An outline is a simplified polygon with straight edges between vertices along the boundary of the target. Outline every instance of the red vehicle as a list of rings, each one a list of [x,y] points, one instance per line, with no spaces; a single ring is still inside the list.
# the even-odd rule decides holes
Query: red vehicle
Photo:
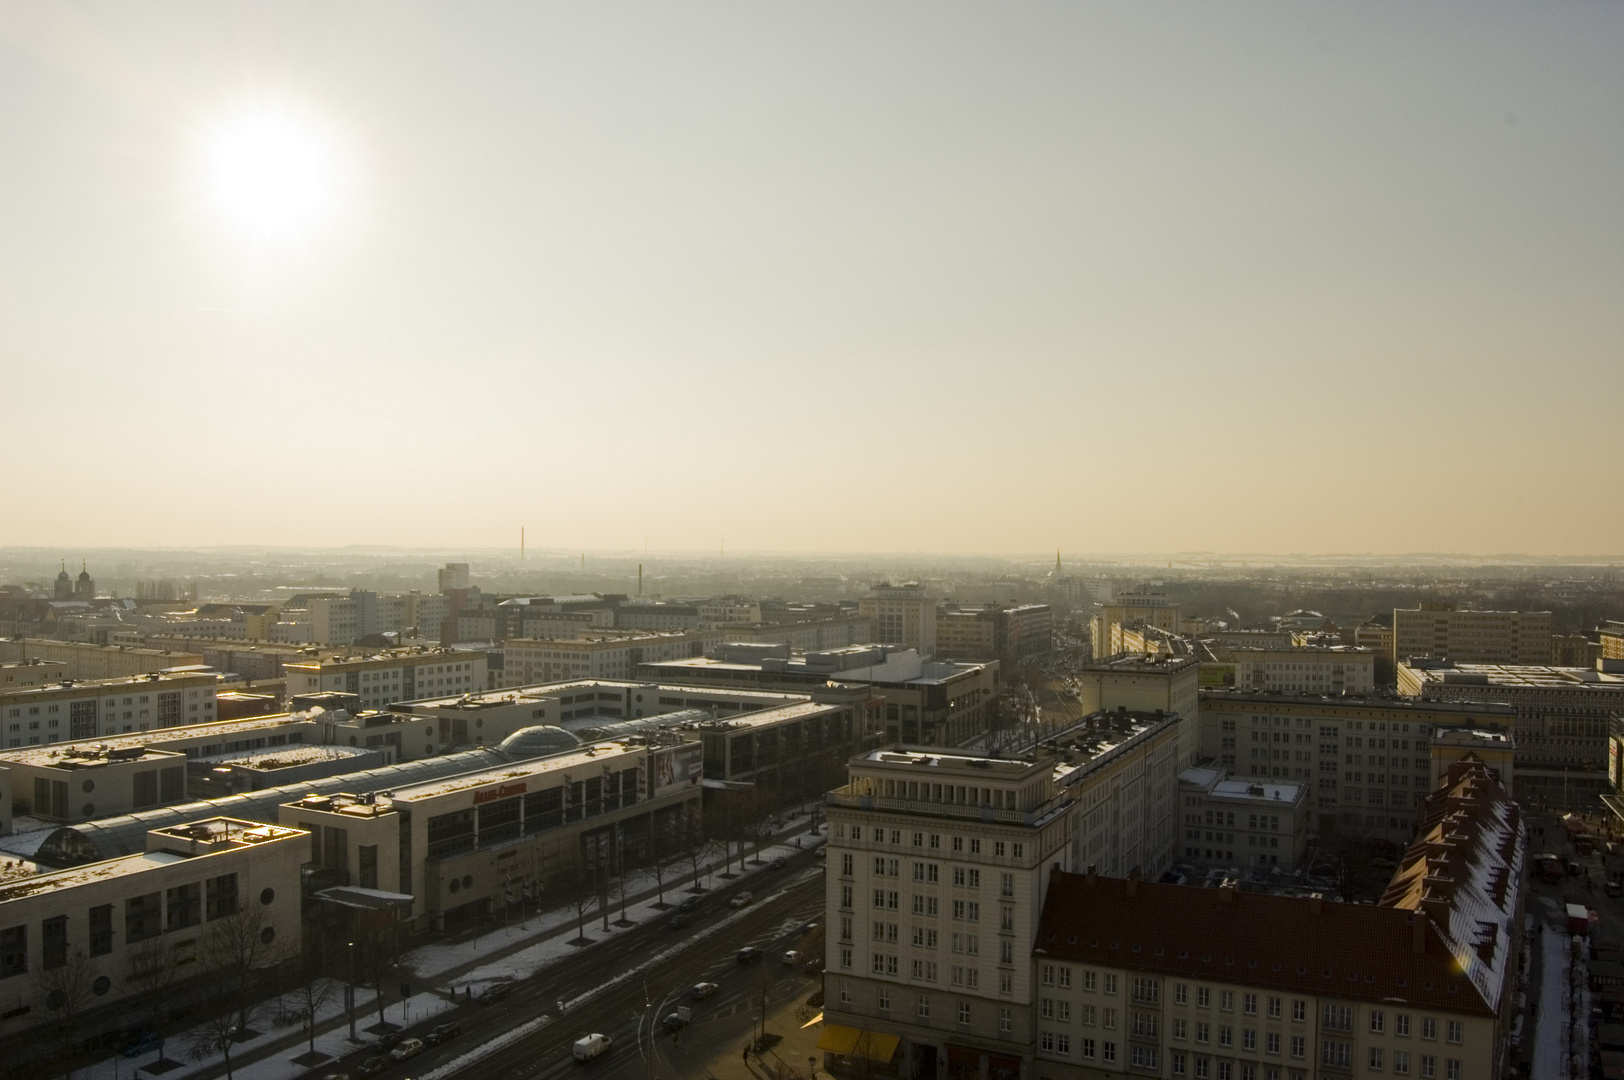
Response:
[[[1565,874],[1564,860],[1555,854],[1546,853],[1536,856],[1536,863],[1539,875],[1548,884],[1555,884],[1560,882]]]

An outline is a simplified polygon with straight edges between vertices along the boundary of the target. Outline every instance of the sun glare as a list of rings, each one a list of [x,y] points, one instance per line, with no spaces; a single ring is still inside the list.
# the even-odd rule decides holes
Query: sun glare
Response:
[[[207,143],[207,191],[216,208],[236,226],[248,232],[268,237],[302,234],[320,224],[334,209],[337,181],[333,148],[316,126],[288,113],[263,110],[238,116],[214,129]]]

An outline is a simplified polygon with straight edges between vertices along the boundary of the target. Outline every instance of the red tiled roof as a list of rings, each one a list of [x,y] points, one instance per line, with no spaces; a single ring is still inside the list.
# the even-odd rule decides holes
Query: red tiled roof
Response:
[[[1493,1016],[1495,1012],[1459,966],[1437,926],[1421,914],[1394,908],[1101,877],[1053,872],[1034,946],[1035,956],[1162,974],[1356,1000],[1398,1002],[1453,1013]],[[1423,950],[1414,951],[1415,919],[1422,919]]]

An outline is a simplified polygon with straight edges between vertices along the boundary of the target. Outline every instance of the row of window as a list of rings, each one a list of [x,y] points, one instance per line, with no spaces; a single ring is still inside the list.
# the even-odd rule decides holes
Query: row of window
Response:
[[[837,822],[834,827],[834,839],[860,841],[866,838],[875,843],[888,843],[894,846],[903,846],[904,830],[879,826],[847,825]],[[952,835],[948,839],[951,852],[978,855],[983,853],[983,842],[981,838]],[[1020,859],[1024,858],[1024,842],[995,840],[990,843],[992,857]],[[942,850],[942,834],[913,831],[908,834],[913,849]]]

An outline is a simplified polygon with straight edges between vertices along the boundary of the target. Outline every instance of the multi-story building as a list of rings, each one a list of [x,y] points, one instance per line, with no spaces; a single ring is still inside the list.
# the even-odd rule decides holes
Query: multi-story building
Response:
[[[1509,704],[1517,711],[1514,734],[1519,791],[1525,796],[1537,795],[1555,805],[1570,806],[1596,799],[1605,789],[1609,716],[1624,711],[1624,673],[1609,670],[1613,665],[1603,659],[1593,668],[1560,668],[1543,665],[1477,664],[1412,659],[1397,666],[1399,693],[1435,701],[1489,701]]]
[[[1303,857],[1312,828],[1311,804],[1305,785],[1275,781],[1229,779],[1220,768],[1190,768],[1179,774],[1179,828],[1178,853],[1181,861],[1199,867],[1281,868],[1287,874],[1296,868]]]
[[[1340,834],[1406,842],[1418,820],[1419,806],[1432,786],[1431,737],[1440,729],[1467,728],[1512,732],[1518,716],[1509,705],[1485,702],[1448,702],[1375,695],[1363,697],[1205,690],[1200,695],[1200,756],[1228,770],[1237,779],[1291,780],[1307,787],[1320,836]]]
[[[496,687],[501,688],[533,685],[546,682],[582,679],[628,679],[634,677],[640,665],[703,656],[707,648],[722,642],[724,635],[720,630],[696,630],[675,632],[617,631],[596,631],[574,639],[509,639],[503,648],[504,665]]]
[[[614,626],[618,629],[630,629],[650,631],[679,631],[700,629],[702,622],[700,608],[696,605],[654,601],[624,601],[613,609]]]
[[[1104,605],[1090,620],[1093,659],[1103,659],[1112,655],[1113,626],[1143,626],[1178,634],[1181,629],[1180,606],[1165,594],[1138,590],[1118,594],[1112,602]]]
[[[1502,730],[1482,730],[1467,728],[1441,728],[1434,731],[1430,744],[1432,787],[1435,791],[1446,779],[1451,769],[1460,762],[1470,760],[1481,763],[1488,771],[1490,777],[1510,796],[1515,796],[1515,744],[1511,734]]]
[[[1395,609],[1393,616],[1393,655],[1396,666],[1413,657],[1429,657],[1467,663],[1538,665],[1550,663],[1552,620],[1551,612],[1462,611],[1447,603],[1424,603],[1417,609]]]
[[[0,716],[6,748],[42,745],[216,720],[217,674],[194,671],[157,673],[116,679],[70,680],[0,693]]]
[[[763,617],[760,603],[747,597],[725,596],[702,601],[697,604],[701,627],[719,627],[737,624],[750,625],[759,624]]]
[[[240,917],[248,919],[264,942],[298,943],[300,932],[300,868],[310,852],[309,835],[297,829],[207,815],[145,833],[143,852],[49,873],[8,859],[0,871],[0,1037],[11,1040],[30,1028],[61,1019],[63,998],[71,992],[78,1010],[112,1004],[144,990],[162,993],[166,984],[207,975],[210,963],[209,934],[214,923]],[[142,971],[162,967],[166,979],[147,984]]]
[[[1579,632],[1553,633],[1551,640],[1552,648],[1548,663],[1555,667],[1594,667],[1597,661],[1604,658],[1603,649],[1598,635]]]
[[[1029,1061],[1035,998],[1028,960],[1042,896],[1050,876],[1087,860],[1138,872],[1158,873],[1170,862],[1176,826],[1174,799],[1178,717],[1117,714],[1089,718],[1026,758],[989,758],[897,746],[865,754],[850,763],[850,782],[825,796],[830,826],[827,892],[828,929],[826,1022],[838,1032],[869,1032],[868,1045],[885,1049],[886,1075],[934,1076],[940,1064],[971,1069],[970,1076],[1023,1075],[1021,1061]]]
[[[1235,666],[1235,684],[1237,688],[1258,691],[1270,690],[1320,694],[1368,694],[1375,689],[1374,654],[1365,648],[1334,645],[1279,649],[1267,648],[1235,648],[1226,650],[1226,660]]]
[[[923,657],[933,656],[936,649],[936,601],[918,581],[895,585],[883,582],[877,584],[859,600],[858,615],[870,621],[874,641],[883,644],[899,644],[915,650]]]
[[[1515,803],[1479,768],[1467,763],[1453,771],[1446,787],[1429,802],[1423,830],[1409,848],[1379,906],[1244,892],[1234,888],[1203,889],[1063,871],[1052,874],[1034,947],[1033,1075],[1046,1080],[1088,1080],[1121,1075],[1307,1080],[1311,1077],[1414,1077],[1494,1080],[1508,1073],[1507,1047],[1522,931],[1522,880],[1527,832]],[[952,1040],[951,1028],[935,1037]]]
[[[936,656],[953,659],[983,659],[990,658],[1017,659],[1048,651],[1052,647],[1053,615],[1047,604],[1024,604],[1020,605],[997,605],[979,608],[944,607],[936,613]]]
[[[319,656],[295,662],[284,662],[283,669],[288,697],[326,692],[355,694],[362,709],[382,709],[393,703],[456,693],[470,693],[487,688],[486,657],[484,652],[422,647],[388,650],[364,656],[337,657]]]
[[[850,763],[850,783],[826,796],[828,818],[825,1040],[869,1032],[868,1055],[879,1058],[882,1075],[937,1076],[943,1064],[960,1059],[976,1063],[969,1077],[1020,1077],[1028,1052],[1033,1003],[1027,958],[1050,873],[1071,868],[1075,802],[1070,792],[1056,789],[1054,760],[1045,755],[1026,760],[984,758],[895,748],[868,753]],[[828,1063],[838,1076],[862,1069],[849,1057],[835,1056]]]
[[[412,631],[418,636],[438,640],[441,624],[451,615],[452,603],[446,595],[414,593],[396,595],[382,595],[366,590],[352,590],[346,597],[314,597],[309,600],[309,615],[313,640],[322,645],[349,645],[369,636]]]
[[[12,662],[0,663],[0,693],[51,683],[61,683],[67,676],[67,663],[60,661],[49,661],[33,659]]]
[[[784,645],[795,651],[809,653],[853,647],[874,641],[869,617],[846,615],[747,624],[733,623],[718,626],[727,642],[743,642]]]
[[[1597,634],[1603,659],[1616,660],[1624,660],[1624,623],[1612,621],[1599,628]]]
[[[1199,714],[1200,664],[1195,656],[1139,656],[1129,655],[1089,663],[1076,670],[1075,677],[1079,703],[1085,713],[1125,709],[1132,712],[1152,713],[1160,711],[1194,721]],[[1198,724],[1190,723],[1182,726],[1178,768],[1182,769],[1196,763],[1200,748]]]
[[[59,662],[66,665],[63,676],[72,680],[122,678],[180,667],[201,666],[204,658],[195,653],[120,645],[105,645],[44,639],[26,638],[8,640],[0,639],[0,662],[17,662],[32,659]]]

